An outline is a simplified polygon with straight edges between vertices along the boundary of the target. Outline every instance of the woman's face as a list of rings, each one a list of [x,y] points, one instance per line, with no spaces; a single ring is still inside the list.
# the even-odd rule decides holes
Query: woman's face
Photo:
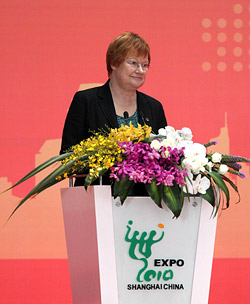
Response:
[[[141,87],[144,83],[145,82],[148,69],[149,65],[148,60],[148,56],[129,56],[118,66],[112,66],[113,71],[110,78],[120,87],[125,90],[136,90]]]

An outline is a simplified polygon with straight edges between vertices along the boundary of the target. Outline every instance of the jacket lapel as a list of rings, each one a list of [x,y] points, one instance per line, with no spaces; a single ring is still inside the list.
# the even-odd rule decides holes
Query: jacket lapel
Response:
[[[118,124],[117,120],[114,106],[112,97],[109,86],[109,81],[107,81],[104,85],[99,88],[98,95],[99,98],[98,103],[104,115],[109,122],[111,126],[111,128],[118,128]]]
[[[150,126],[151,126],[151,120],[152,120],[150,108],[148,106],[148,102],[146,98],[144,97],[142,93],[138,92],[137,93],[137,107],[139,122],[142,125],[146,124]]]

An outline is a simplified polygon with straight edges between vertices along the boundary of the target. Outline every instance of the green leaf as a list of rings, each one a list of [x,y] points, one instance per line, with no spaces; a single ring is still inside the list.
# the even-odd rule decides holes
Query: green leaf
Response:
[[[131,190],[134,184],[134,181],[129,180],[129,176],[128,175],[124,178],[121,178],[121,176],[118,178],[120,179],[118,183],[118,181],[115,181],[114,186],[114,197],[120,197],[121,202],[123,205],[123,203],[127,197]]]
[[[223,180],[224,180],[229,183],[231,187],[235,190],[238,195],[239,199],[238,202],[240,202],[240,194],[238,190],[238,188],[234,183],[234,182],[224,175],[222,176]]]
[[[148,193],[152,199],[157,205],[158,207],[162,208],[161,201],[162,203],[163,191],[163,185],[156,186],[156,180],[154,179],[150,182],[152,183],[147,183],[146,182],[145,187]]]
[[[207,189],[205,194],[199,194],[199,196],[206,200],[214,207],[215,207],[215,197],[213,188],[212,183],[208,189]]]
[[[3,193],[13,188],[22,183],[36,174],[40,172],[51,165],[55,163],[64,159],[72,154],[74,152],[67,152],[69,153],[64,153],[64,154],[53,157],[43,163],[34,169],[26,175],[16,183],[12,186],[4,191]]]
[[[74,159],[68,162],[67,164],[61,165],[46,177],[31,190],[20,202],[11,214],[9,218],[31,197],[40,193],[44,190],[51,186],[60,181],[61,180],[57,181],[56,178],[59,176],[69,168],[73,166],[75,162],[75,161],[80,160],[88,156],[83,156],[78,159]]]
[[[15,209],[14,209],[8,218],[7,221],[12,217],[17,210],[18,209],[22,206],[20,205],[24,205],[22,204],[29,199],[27,198],[30,198],[29,194],[23,199],[22,199]],[[39,194],[41,192],[57,183],[61,181],[62,180],[54,180],[47,184],[46,185],[43,189],[43,190],[32,195],[30,196],[35,196]]]
[[[108,169],[104,169],[99,172],[99,176],[94,176],[94,177],[92,176],[91,178],[90,174],[87,175],[85,179],[85,183],[84,186],[85,184],[85,189],[87,189],[87,187],[91,185],[94,181],[100,177],[105,173],[106,173]]]
[[[234,190],[239,194],[238,188],[237,187],[233,182],[233,181],[229,179],[229,178],[224,175],[222,176],[223,180],[224,180],[229,183]]]
[[[184,197],[183,190],[176,184],[172,185],[174,186],[164,186],[163,189],[163,200],[171,211],[172,211],[175,217],[178,218],[181,212],[183,205]]]
[[[227,207],[229,207],[229,202],[230,198],[229,191],[226,185],[221,176],[218,172],[213,171],[211,172],[207,172],[207,174],[211,176],[215,183],[219,188],[220,189],[225,193],[227,203]]]

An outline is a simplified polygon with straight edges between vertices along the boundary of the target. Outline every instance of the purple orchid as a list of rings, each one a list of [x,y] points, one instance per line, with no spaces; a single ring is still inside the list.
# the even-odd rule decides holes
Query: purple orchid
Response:
[[[134,144],[131,142],[124,142],[119,145],[124,150],[123,154],[125,158],[122,162],[116,164],[116,166],[112,167],[110,177],[118,181],[120,176],[123,178],[127,176],[136,183],[151,183],[153,178],[157,181],[157,185],[163,184],[165,186],[173,186],[174,181],[181,186],[185,186],[185,176],[187,176],[185,170],[181,165],[181,161],[184,156],[184,148],[178,149],[179,148],[163,147],[160,153],[155,149],[150,146],[150,144],[141,142]],[[166,159],[165,153],[168,149],[168,156]]]

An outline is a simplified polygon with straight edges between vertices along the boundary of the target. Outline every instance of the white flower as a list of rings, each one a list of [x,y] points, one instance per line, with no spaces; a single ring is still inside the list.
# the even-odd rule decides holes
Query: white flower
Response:
[[[161,128],[158,130],[158,134],[163,136],[167,136],[167,133],[165,128]]]
[[[194,143],[193,146],[194,154],[198,156],[198,155],[201,156],[206,156],[206,149],[204,145],[198,143]]]
[[[227,165],[223,164],[221,164],[218,171],[221,175],[225,175],[227,173],[228,169],[229,169]]]
[[[222,155],[220,153],[216,152],[212,155],[212,162],[217,163],[219,163],[221,161],[222,157]]]
[[[208,162],[208,160],[206,156],[206,149],[203,145],[196,143],[195,143],[191,145],[186,145],[184,150],[185,158],[183,162],[184,166],[192,171],[192,173],[197,175],[200,171],[204,171],[206,169],[204,168]]]
[[[195,143],[192,141],[188,140],[184,140],[181,142],[181,146],[184,147],[191,146]]]
[[[205,169],[204,167],[207,163],[207,158],[196,157],[195,159],[188,158],[183,161],[184,165],[190,168],[193,174],[198,175],[200,171],[204,171]]]
[[[175,129],[173,127],[169,126],[165,127],[167,134],[170,133],[175,133]]]
[[[166,137],[167,142],[166,140],[163,144],[164,148],[165,147],[169,146],[173,148],[174,147],[181,148],[191,144],[193,144],[193,142],[191,140],[193,135],[192,134],[191,130],[188,128],[182,128],[182,130],[175,130],[173,127],[169,126],[164,127],[166,128],[162,128],[158,130],[158,134],[165,137]]]
[[[162,146],[167,148],[168,147],[174,147],[174,140],[171,138],[167,138],[169,139],[164,139],[161,143]]]
[[[165,152],[161,152],[161,156],[166,159],[167,159],[170,153],[167,149]]]
[[[169,134],[168,132],[167,138],[168,140],[173,141],[175,146],[178,147],[180,143],[182,140],[178,133],[176,132],[172,133],[171,131]]]
[[[198,175],[195,181],[194,182],[194,187],[196,191],[202,194],[205,194],[207,189],[210,187],[210,180],[206,177],[201,177],[201,175]]]
[[[158,134],[161,135],[166,136],[171,133],[175,134],[173,133],[175,133],[175,129],[174,128],[170,126],[166,126],[165,128],[161,128],[158,130]]]
[[[186,146],[186,149],[184,151],[185,156],[188,157],[192,156],[193,157],[200,156],[205,157],[206,155],[206,148],[202,145],[198,143],[194,143],[194,144]]]
[[[193,194],[202,193],[200,194],[205,194],[207,189],[210,187],[210,180],[206,177],[201,177],[200,173],[193,182],[193,176],[192,173],[188,172],[188,175],[189,179],[187,179],[187,183],[186,185],[188,189],[188,193]],[[183,189],[185,193],[186,191],[185,186]],[[190,183],[190,179],[192,182],[193,183]]]
[[[186,149],[187,146],[191,146],[193,143],[193,141],[187,140],[182,140],[179,145],[180,148],[185,147]]]
[[[185,127],[183,128],[181,129],[183,130],[177,130],[177,133],[181,136],[183,140],[191,141],[192,137],[193,137],[191,129],[190,129],[186,127]]]
[[[212,172],[212,168],[214,165],[214,163],[210,161],[208,161],[208,163],[206,165],[206,169],[210,172]]]
[[[190,165],[191,165],[190,167],[192,171],[192,173],[197,175],[197,173],[198,175],[200,171],[203,166],[202,162],[196,161],[192,161]]]
[[[156,151],[160,151],[159,150],[162,145],[158,140],[153,140],[150,145],[152,147],[150,148],[154,148]]]

